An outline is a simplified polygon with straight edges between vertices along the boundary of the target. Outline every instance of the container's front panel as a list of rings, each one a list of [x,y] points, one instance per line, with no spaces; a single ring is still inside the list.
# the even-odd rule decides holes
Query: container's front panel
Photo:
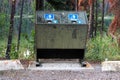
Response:
[[[57,49],[85,49],[86,43],[87,31],[88,26],[86,25],[70,24],[58,24],[60,25],[56,24],[57,25],[51,24],[52,25],[46,24],[39,24],[38,26],[37,24],[35,28],[36,32],[35,30],[36,34],[35,36],[36,40],[36,48],[39,49],[52,49],[50,48]]]

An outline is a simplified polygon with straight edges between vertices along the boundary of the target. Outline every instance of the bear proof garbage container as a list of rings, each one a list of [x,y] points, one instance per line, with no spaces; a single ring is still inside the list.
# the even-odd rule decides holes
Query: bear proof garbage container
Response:
[[[78,12],[64,11],[58,11],[54,12],[46,11],[37,11],[36,13],[36,17],[35,34],[35,41],[36,57],[36,61],[40,63],[39,60],[40,59],[52,59],[56,58],[65,59],[74,59],[79,58],[77,59],[83,60],[84,58],[85,51],[86,47],[87,34],[88,30],[88,22],[86,14],[87,13],[83,11]]]

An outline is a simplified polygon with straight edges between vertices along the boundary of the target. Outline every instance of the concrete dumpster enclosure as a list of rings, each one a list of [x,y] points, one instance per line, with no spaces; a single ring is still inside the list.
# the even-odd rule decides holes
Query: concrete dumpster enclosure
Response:
[[[37,61],[38,61],[39,58],[76,58],[83,59],[86,47],[87,34],[88,30],[88,22],[86,14],[86,12],[82,11],[81,12],[69,11],[50,11],[37,11],[36,13],[36,17],[35,34],[35,45]]]

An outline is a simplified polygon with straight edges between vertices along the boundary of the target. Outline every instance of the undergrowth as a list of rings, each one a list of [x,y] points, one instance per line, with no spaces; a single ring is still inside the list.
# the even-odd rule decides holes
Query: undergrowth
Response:
[[[17,51],[17,38],[15,37],[13,38],[12,43],[10,55],[11,60],[12,59],[23,59],[34,60],[35,56],[34,51],[34,39],[33,35],[34,37],[34,33],[33,31],[29,37],[26,35],[26,37],[23,33],[21,36],[20,44],[19,51]],[[0,58],[4,58],[3,57],[5,58],[5,56],[7,45],[7,39],[5,40],[6,39],[2,39],[1,41],[0,39],[1,44],[0,45]]]
[[[120,48],[119,48],[117,43],[116,40],[114,40],[110,37],[106,35],[100,36],[100,35],[94,38],[89,39],[87,43],[87,46],[85,58],[88,60],[93,61],[104,61],[105,59],[112,60],[120,60]]]

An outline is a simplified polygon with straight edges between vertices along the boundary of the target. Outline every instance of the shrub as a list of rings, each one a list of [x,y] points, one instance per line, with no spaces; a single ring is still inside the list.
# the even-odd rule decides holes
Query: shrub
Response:
[[[114,40],[112,40],[112,38],[106,35],[102,35],[104,36],[102,37],[99,35],[96,37],[88,40],[87,45],[86,56],[84,57],[88,60],[101,61],[102,61],[106,59],[107,57],[108,59],[109,60],[120,60],[120,50],[118,46],[116,41]]]

